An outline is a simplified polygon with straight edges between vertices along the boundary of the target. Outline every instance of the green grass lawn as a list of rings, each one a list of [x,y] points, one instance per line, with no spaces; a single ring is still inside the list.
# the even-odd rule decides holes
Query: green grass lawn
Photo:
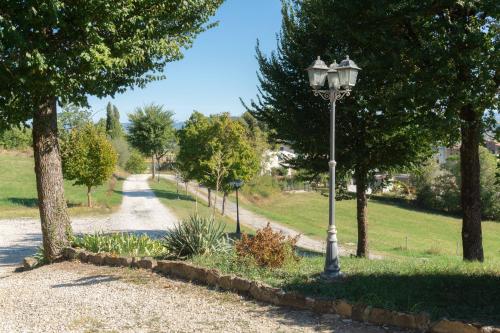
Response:
[[[0,218],[17,217],[37,217],[39,213],[37,207],[37,197],[33,158],[23,153],[16,153],[11,152],[0,154]],[[102,214],[110,212],[121,204],[122,196],[120,193],[123,181],[121,180],[112,179],[106,184],[96,188],[93,192],[93,199],[95,208],[90,209],[85,206],[87,202],[86,188],[83,186],[73,186],[71,182],[65,181],[64,185],[65,189],[65,195],[68,202],[69,211],[72,216],[86,214]]]
[[[149,183],[155,194],[165,206],[169,208],[180,220],[186,218],[190,215],[195,213],[196,209],[196,202],[195,197],[189,194],[186,194],[184,186],[179,185],[179,195],[177,195],[177,189],[176,184],[164,179],[160,179],[160,183],[155,180],[150,180]],[[234,233],[236,229],[236,222],[228,217],[226,216],[222,216],[217,212],[216,218],[220,220],[226,224],[226,232]],[[207,206],[207,201],[198,200],[198,212],[200,215],[209,216],[212,214],[213,210]],[[248,233],[252,233],[251,229],[247,228],[242,225],[242,232]]]
[[[429,312],[434,319],[442,317],[480,322],[484,324],[500,324],[500,266],[492,263],[465,263],[460,259],[443,257],[430,260],[412,258],[372,260],[345,257],[341,257],[341,268],[346,276],[344,280],[333,283],[323,281],[317,278],[323,269],[324,256],[303,257],[297,262],[290,262],[285,267],[273,270],[257,267],[238,260],[234,254],[211,255],[194,257],[191,261],[201,266],[218,269],[226,273],[230,273],[267,283],[273,286],[301,292],[306,295],[328,298],[345,299],[353,303],[360,303],[382,308],[407,312]]]
[[[461,219],[431,212],[427,212],[405,207],[370,200],[368,206],[368,223],[369,246],[372,251],[390,256],[430,257],[443,256],[452,256],[461,257]],[[328,198],[315,192],[305,193],[278,193],[261,200],[248,200],[244,195],[240,196],[240,202],[243,207],[282,224],[289,226],[306,235],[320,239],[325,238],[328,221]],[[336,201],[336,221],[338,228],[338,236],[340,243],[353,248],[357,241],[356,200]],[[483,242],[486,260],[494,260],[500,264],[500,222],[484,221],[483,226]],[[408,249],[405,248],[407,239]]]

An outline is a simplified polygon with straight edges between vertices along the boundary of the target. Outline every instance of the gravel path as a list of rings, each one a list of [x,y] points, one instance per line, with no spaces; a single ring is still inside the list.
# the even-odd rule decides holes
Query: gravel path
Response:
[[[311,332],[366,333],[400,332],[341,319],[334,315],[317,315],[307,311],[298,311],[260,304],[231,293],[219,292],[195,285],[168,279],[146,271],[94,266],[77,263],[65,262],[0,278],[0,332],[183,332]]]
[[[173,226],[177,219],[156,197],[147,182],[149,175],[132,175],[123,183],[123,201],[119,211],[109,216],[102,216],[79,218],[72,219],[72,225],[75,233],[91,233],[100,231],[107,232],[116,231],[146,233],[154,237],[160,235],[167,229]],[[0,221],[0,276],[11,273],[14,266],[19,265],[23,258],[34,254],[41,243],[41,228],[39,219],[9,219]]]

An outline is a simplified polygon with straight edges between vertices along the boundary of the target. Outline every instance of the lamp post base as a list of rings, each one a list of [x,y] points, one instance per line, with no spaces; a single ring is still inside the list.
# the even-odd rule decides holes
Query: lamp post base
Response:
[[[338,271],[339,272],[324,272],[320,274],[320,280],[326,282],[337,282],[342,280],[346,277],[345,276],[342,272]]]

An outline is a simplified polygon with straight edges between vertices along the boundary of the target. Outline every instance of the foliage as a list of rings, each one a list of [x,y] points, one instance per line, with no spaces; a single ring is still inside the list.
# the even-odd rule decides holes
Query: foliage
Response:
[[[159,160],[167,153],[173,151],[176,145],[175,130],[173,126],[173,112],[165,110],[161,105],[151,104],[142,108],[138,108],[135,112],[129,115],[129,119],[130,123],[128,139],[131,145],[145,155],[155,158],[159,165]],[[154,167],[153,174],[154,176]]]
[[[84,106],[89,95],[101,97],[124,91],[128,87],[138,86],[142,87],[149,82],[163,78],[157,74],[162,72],[167,63],[181,59],[183,49],[189,48],[198,34],[214,25],[206,24],[223,0],[209,0],[163,1],[125,0],[112,4],[106,1],[90,0],[81,3],[65,0],[35,3],[3,1],[0,22],[0,56],[2,60],[0,71],[0,126],[23,122],[31,118],[34,110],[49,96],[57,96],[62,103],[72,102]]]
[[[66,179],[70,180],[74,180],[74,185],[86,185],[88,192],[88,206],[92,207],[91,194],[91,189],[96,186],[102,185],[112,174],[115,168],[117,156],[111,144],[104,133],[100,132],[95,126],[89,124],[80,129],[76,129],[72,130],[67,139],[62,142],[62,156],[63,172]]]
[[[165,248],[159,240],[152,239],[146,235],[137,235],[130,233],[118,233],[110,234],[97,233],[93,234],[88,234],[78,237],[73,240],[73,246],[81,248],[96,253],[110,253],[115,255],[132,256],[140,257],[141,256],[162,257],[167,255]]]
[[[498,262],[491,262],[482,264],[472,263],[465,263],[459,258],[446,258],[442,257],[424,260],[415,258],[373,260],[345,257],[341,257],[342,271],[349,277],[341,283],[333,283],[317,278],[323,270],[325,258],[321,255],[307,254],[298,261],[289,264],[280,269],[268,269],[236,260],[232,251],[214,255],[193,257],[192,261],[197,265],[261,282],[290,291],[295,291],[307,296],[338,299],[345,299],[352,303],[359,303],[385,309],[415,313],[424,312],[430,313],[433,320],[445,317],[466,320],[473,322],[492,323],[500,323],[500,303],[496,301],[500,296],[498,285],[500,281],[500,272]]]
[[[269,223],[267,226],[257,231],[254,237],[250,237],[246,234],[243,234],[242,239],[235,243],[235,249],[239,258],[253,258],[258,266],[264,267],[275,268],[281,267],[288,261],[292,259],[298,259],[295,255],[294,248],[298,240],[299,236],[294,237],[296,238],[287,237],[280,232],[274,232]]]
[[[171,230],[169,230],[163,240],[164,246],[171,255],[180,258],[186,258],[198,255],[203,255],[225,250],[227,247],[227,240],[224,231],[225,225],[217,221],[212,217],[206,217],[195,214],[185,219]]]
[[[458,156],[451,156],[441,168],[436,161],[431,160],[426,163],[414,178],[414,182],[417,190],[417,201],[422,207],[456,213],[461,213],[460,198],[460,183],[461,179],[460,170],[460,160]],[[495,183],[496,175],[496,157],[485,148],[481,147],[479,156],[481,172],[480,175],[482,214],[484,218],[489,219],[500,220],[500,185]]]
[[[110,141],[113,147],[116,152],[118,157],[117,162],[120,167],[125,168],[126,165],[131,155],[131,148],[128,142],[124,137],[118,136],[119,137],[112,138]],[[104,131],[105,130],[99,129],[100,131]]]
[[[25,149],[32,146],[32,141],[31,130],[27,128],[12,127],[12,128],[2,131],[0,131],[0,148],[7,149],[13,149],[20,150]]]
[[[113,105],[109,102],[106,109],[106,132],[108,136],[112,139],[114,139],[122,137],[124,133],[123,129],[120,123],[120,115],[118,110],[116,106]]]
[[[63,106],[62,111],[58,115],[58,130],[65,132],[69,132],[73,129],[79,129],[92,122],[92,114],[90,110],[86,108],[81,108],[74,104],[68,104]]]
[[[330,103],[312,94],[305,70],[318,55],[325,55],[330,61],[343,59],[347,53],[362,68],[358,82],[351,95],[338,104],[336,115],[336,154],[338,175],[355,174],[358,194],[365,199],[359,201],[359,211],[366,212],[366,192],[371,178],[377,172],[408,168],[424,160],[431,154],[434,141],[440,138],[439,133],[431,133],[427,124],[433,123],[435,114],[419,114],[412,97],[400,96],[400,87],[403,83],[401,69],[396,59],[379,54],[381,48],[356,30],[355,36],[349,24],[337,24],[350,11],[340,13],[336,8],[340,6],[348,6],[345,1],[316,0],[312,1],[285,1],[283,7],[283,19],[281,32],[278,42],[278,51],[266,57],[257,45],[257,56],[260,71],[259,80],[261,89],[257,101],[252,101],[249,110],[258,120],[263,122],[269,127],[272,139],[290,145],[298,156],[288,162],[297,169],[305,169],[313,176],[328,171],[330,130]],[[366,227],[366,214],[360,213],[360,231]],[[368,16],[365,9],[358,9]],[[352,39],[346,39],[345,35],[351,35]],[[362,7],[361,2],[356,2],[357,6]]]
[[[259,159],[246,134],[245,128],[240,122],[232,120],[228,114],[215,115],[208,118],[195,111],[179,133],[179,152],[177,160],[180,169],[186,178],[196,180],[210,188],[218,190],[222,189],[226,193],[232,191],[231,182],[237,180],[247,181],[255,175],[259,166]]]
[[[146,161],[145,163],[144,157],[141,153],[135,150],[133,150],[128,160],[125,165],[125,170],[130,173],[134,174],[138,174],[142,173],[146,170],[147,166]]]

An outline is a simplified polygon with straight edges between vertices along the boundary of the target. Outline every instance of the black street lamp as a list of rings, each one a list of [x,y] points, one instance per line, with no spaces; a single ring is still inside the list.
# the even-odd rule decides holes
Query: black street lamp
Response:
[[[329,225],[327,233],[327,247],[324,272],[322,276],[327,279],[334,279],[340,277],[342,274],[340,270],[337,241],[337,232],[335,220],[335,171],[336,167],[335,154],[335,115],[336,101],[341,100],[344,96],[349,96],[353,88],[356,84],[357,76],[360,68],[348,57],[339,64],[334,61],[329,67],[318,57],[308,69],[309,80],[315,96],[320,96],[324,99],[330,101],[330,145],[329,178]],[[329,89],[323,90],[326,80],[328,84]]]
[[[239,203],[238,190],[243,186],[244,182],[241,180],[235,180],[237,181],[230,182],[230,184],[236,191],[236,197],[237,217],[237,223],[236,234],[238,238],[241,236],[240,222],[239,215]]]

